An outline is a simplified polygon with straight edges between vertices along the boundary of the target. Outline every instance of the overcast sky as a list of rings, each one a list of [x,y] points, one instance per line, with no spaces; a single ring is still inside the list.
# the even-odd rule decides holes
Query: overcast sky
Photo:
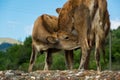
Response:
[[[0,38],[3,37],[7,37],[16,39],[22,41],[24,41],[27,36],[31,35],[32,29],[35,19],[39,16],[43,14],[47,14],[54,15],[58,16],[56,12],[55,11],[56,8],[60,7],[64,6],[62,5],[68,0],[0,0]],[[120,24],[120,0],[108,0],[108,9],[110,14],[111,26],[112,29],[116,29]]]

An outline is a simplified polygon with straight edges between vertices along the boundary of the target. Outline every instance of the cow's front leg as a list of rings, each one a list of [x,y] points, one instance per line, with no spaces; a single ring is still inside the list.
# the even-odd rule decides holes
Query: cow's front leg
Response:
[[[86,37],[81,34],[78,35],[80,35],[79,38],[79,42],[81,46],[82,55],[81,58],[80,64],[78,69],[80,70],[84,70],[85,69],[85,65],[89,63],[86,63],[87,59],[89,55],[88,53],[90,49],[88,45],[87,37]],[[82,36],[81,37],[81,35],[82,35]]]
[[[81,58],[80,65],[78,69],[80,70],[84,70],[84,68],[86,60],[88,54],[88,50],[84,48],[80,48],[82,49],[82,54]]]

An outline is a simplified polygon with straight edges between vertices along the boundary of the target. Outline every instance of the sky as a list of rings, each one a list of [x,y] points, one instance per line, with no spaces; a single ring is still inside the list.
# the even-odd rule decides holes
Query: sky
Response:
[[[0,38],[13,38],[20,41],[24,41],[26,37],[29,37],[27,36],[31,35],[34,22],[38,16],[42,15],[43,14],[48,14],[58,16],[58,15],[55,10],[56,10],[56,8],[64,6],[62,5],[68,0],[0,0]],[[117,28],[120,24],[120,0],[107,0],[108,2],[108,8],[110,16],[111,25],[111,29],[117,29]]]

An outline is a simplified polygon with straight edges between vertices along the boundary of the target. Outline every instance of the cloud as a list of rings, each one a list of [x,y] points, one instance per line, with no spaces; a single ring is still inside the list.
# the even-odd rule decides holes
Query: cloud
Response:
[[[27,35],[28,36],[32,34],[33,24],[29,25],[24,28],[26,36]]]
[[[117,29],[118,27],[119,25],[120,27],[120,20],[116,19],[117,20],[111,20],[111,29]]]

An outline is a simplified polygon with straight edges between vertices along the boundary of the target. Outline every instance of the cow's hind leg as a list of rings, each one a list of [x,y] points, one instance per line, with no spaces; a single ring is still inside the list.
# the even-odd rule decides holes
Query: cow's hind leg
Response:
[[[28,72],[31,72],[36,59],[38,53],[37,50],[36,50],[34,45],[32,45],[32,52],[29,65]]]
[[[102,48],[103,58],[105,64],[106,64],[105,53],[106,55],[105,48],[105,44],[104,46],[105,43],[102,43],[101,50]],[[105,40],[103,41],[105,42]]]
[[[101,70],[100,61],[100,47],[101,49],[100,43],[101,45],[99,38],[100,37],[96,37],[95,50],[95,57],[97,66],[97,70],[99,74]]]
[[[84,68],[86,70],[90,69],[89,68],[89,64],[90,60],[91,48],[88,52],[85,63]]]
[[[73,58],[74,58],[73,54],[73,50],[65,50],[65,54],[66,64],[68,69],[73,69]]]

